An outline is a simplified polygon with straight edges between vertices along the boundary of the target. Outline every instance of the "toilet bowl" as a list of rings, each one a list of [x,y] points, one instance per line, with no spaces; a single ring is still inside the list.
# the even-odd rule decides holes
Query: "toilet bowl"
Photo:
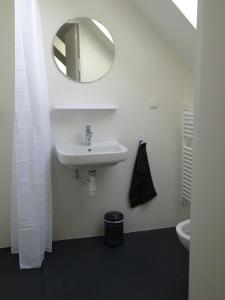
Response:
[[[179,223],[176,227],[176,231],[179,239],[183,246],[188,250],[189,250],[190,240],[190,219],[184,221]]]

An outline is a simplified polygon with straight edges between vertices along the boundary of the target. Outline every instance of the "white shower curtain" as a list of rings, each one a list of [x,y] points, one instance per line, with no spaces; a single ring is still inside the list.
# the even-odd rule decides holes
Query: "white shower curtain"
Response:
[[[13,148],[14,152],[13,159],[12,210],[12,253],[19,253],[20,267],[24,269],[40,267],[46,251],[51,252],[52,242],[52,219],[51,196],[51,153],[49,109],[47,87],[47,78],[45,70],[39,6],[38,0],[15,0],[15,98],[15,122]]]

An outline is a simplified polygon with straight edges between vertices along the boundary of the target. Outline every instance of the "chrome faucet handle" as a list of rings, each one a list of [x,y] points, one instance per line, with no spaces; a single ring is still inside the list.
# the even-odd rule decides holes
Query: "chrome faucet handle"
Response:
[[[91,130],[91,125],[86,125],[85,128],[85,145],[90,146],[91,146],[91,140],[93,133]]]
[[[87,134],[90,138],[93,134],[93,132],[91,130],[91,125],[87,125],[86,128],[86,136]]]
[[[91,132],[91,125],[86,125],[86,132],[89,132],[87,133]]]

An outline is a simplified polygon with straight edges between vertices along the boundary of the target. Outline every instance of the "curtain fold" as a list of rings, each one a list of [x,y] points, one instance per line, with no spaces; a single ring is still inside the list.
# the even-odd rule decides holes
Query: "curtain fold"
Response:
[[[51,179],[51,141],[50,126],[49,107],[47,81],[44,58],[39,5],[38,0],[15,0],[15,121],[13,147],[12,212],[12,228],[11,233],[12,253],[19,253],[20,267],[23,269],[40,267],[44,257],[45,251],[51,252],[52,246],[52,210]]]

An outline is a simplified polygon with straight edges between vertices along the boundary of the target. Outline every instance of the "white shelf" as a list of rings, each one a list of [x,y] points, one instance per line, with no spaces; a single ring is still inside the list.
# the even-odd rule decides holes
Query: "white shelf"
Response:
[[[115,105],[99,104],[78,104],[76,105],[58,105],[53,107],[54,110],[117,110],[118,108],[119,107]]]

